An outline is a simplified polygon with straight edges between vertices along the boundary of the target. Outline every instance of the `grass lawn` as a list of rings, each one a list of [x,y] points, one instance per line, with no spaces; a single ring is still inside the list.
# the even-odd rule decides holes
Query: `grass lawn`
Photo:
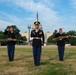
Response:
[[[9,62],[8,59],[7,55],[7,51],[6,47],[0,47],[0,75],[76,75],[76,46],[70,46],[66,47],[65,52],[65,60],[62,62],[58,60],[58,53],[57,48],[56,46],[52,46],[50,47],[43,47],[41,61],[41,66],[38,67],[34,66],[33,61],[32,48],[30,47],[16,47],[15,54],[15,58],[14,62]]]

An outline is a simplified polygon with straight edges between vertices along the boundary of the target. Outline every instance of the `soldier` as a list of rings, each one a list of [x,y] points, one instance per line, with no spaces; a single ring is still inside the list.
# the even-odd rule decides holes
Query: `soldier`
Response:
[[[7,35],[8,39],[7,37],[8,41],[7,39],[7,47],[8,53],[9,61],[13,61],[14,59],[14,55],[15,47],[16,39],[15,34],[11,25],[9,28],[5,30],[4,34]]]
[[[63,31],[61,27],[59,30],[59,33],[56,34],[54,39],[53,40],[57,41],[58,51],[59,56],[59,60],[62,61],[64,60],[64,55],[65,45],[65,41],[68,37],[69,39],[69,36],[65,36],[65,33],[64,35]]]
[[[33,39],[33,43],[32,44],[33,48],[33,52],[34,62],[35,66],[39,66],[40,64],[40,59],[41,55],[42,45],[44,45],[44,34],[43,30],[39,29],[39,26],[40,22],[36,21],[38,22],[34,22],[35,28],[35,29],[31,31],[31,36]]]

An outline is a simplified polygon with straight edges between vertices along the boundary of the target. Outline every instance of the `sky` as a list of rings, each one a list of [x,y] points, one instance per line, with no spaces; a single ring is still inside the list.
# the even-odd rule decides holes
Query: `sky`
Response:
[[[3,30],[9,25],[9,26],[11,25],[15,25],[22,31],[20,32],[24,32],[28,31],[28,27],[27,29],[28,26],[32,26],[34,22],[36,19],[36,12],[38,11],[39,20],[42,25],[44,32],[53,32],[54,30],[58,30],[59,28],[63,28],[64,31],[75,30],[76,30],[76,0],[0,0],[0,30],[4,31]]]

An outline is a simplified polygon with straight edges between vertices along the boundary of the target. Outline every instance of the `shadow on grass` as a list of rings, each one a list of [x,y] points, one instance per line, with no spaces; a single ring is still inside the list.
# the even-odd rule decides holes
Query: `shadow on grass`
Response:
[[[41,62],[41,65],[46,65],[51,63],[49,62],[43,61],[45,62]]]

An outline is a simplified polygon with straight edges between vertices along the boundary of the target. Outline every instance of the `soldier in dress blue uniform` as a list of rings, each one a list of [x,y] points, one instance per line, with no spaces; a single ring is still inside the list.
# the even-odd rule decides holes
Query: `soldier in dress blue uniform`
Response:
[[[12,40],[7,41],[7,47],[8,53],[9,61],[13,61],[14,59],[14,55],[15,47],[16,39],[15,35],[17,34],[14,33],[14,29],[12,27],[11,25],[9,28],[5,30],[4,34],[7,35],[8,38],[6,39],[14,39]]]
[[[39,26],[40,22],[36,21],[35,23],[34,21],[35,29],[31,31],[31,36],[33,39],[33,43],[32,44],[33,48],[33,52],[34,62],[35,66],[39,66],[40,64],[40,60],[42,48],[42,45],[44,45],[44,34],[43,30],[39,29]]]
[[[63,36],[64,36],[64,38],[57,40],[58,52],[59,56],[59,60],[62,61],[64,60],[64,55],[65,45],[65,41],[68,37],[69,39],[69,36],[65,36],[65,33],[64,35],[63,31],[62,28],[59,29],[59,33],[56,34],[55,37],[56,38]]]

